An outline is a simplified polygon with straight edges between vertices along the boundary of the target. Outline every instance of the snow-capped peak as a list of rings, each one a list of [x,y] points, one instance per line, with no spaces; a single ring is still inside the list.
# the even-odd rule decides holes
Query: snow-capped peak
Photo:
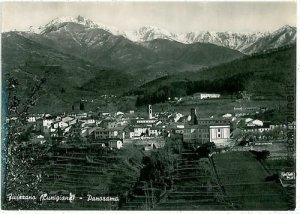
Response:
[[[163,28],[160,28],[156,26],[147,25],[145,26],[144,26],[138,29],[138,32],[142,33],[143,32],[150,31],[154,32],[158,34],[163,34],[167,36],[171,36],[170,37],[174,35],[167,30]]]
[[[284,26],[273,32],[272,34],[276,34],[286,32],[292,32],[296,33],[296,28],[294,27],[292,27],[288,25],[284,25]]]
[[[126,37],[131,40],[134,41],[139,42],[150,41],[156,39],[160,39],[177,40],[177,36],[174,34],[165,29],[154,26],[147,25],[142,27],[141,27],[133,31],[126,32]]]
[[[31,33],[44,34],[51,32],[55,32],[65,27],[67,23],[74,23],[79,24],[89,29],[102,29],[114,35],[121,35],[134,42],[147,42],[156,39],[164,39],[188,44],[197,43],[209,43],[233,49],[238,50],[245,53],[249,51],[249,47],[258,42],[262,42],[264,40],[271,41],[274,37],[276,41],[272,47],[278,47],[287,44],[294,43],[296,40],[296,27],[293,27],[286,25],[273,32],[255,32],[251,33],[247,32],[240,32],[224,31],[220,32],[212,31],[202,31],[177,34],[171,32],[165,29],[156,26],[146,25],[135,30],[124,32],[118,30],[117,28],[94,22],[79,15],[76,17],[66,16],[53,19],[49,23],[44,26],[36,28],[31,26],[29,30]]]
[[[120,32],[117,28],[113,27],[109,27],[103,24],[94,23],[92,20],[88,19],[85,18],[79,15],[80,16],[74,17],[76,18],[69,16],[59,17],[52,20],[47,24],[45,26],[41,26],[37,28],[31,26],[29,30],[30,32],[35,33],[41,33],[45,32],[46,29],[58,28],[64,24],[67,23],[74,23],[82,25],[89,28],[97,28],[102,29],[116,35],[122,35],[123,33],[124,32]]]
[[[196,32],[191,32],[183,34],[178,35],[178,41],[189,44],[197,42],[204,43],[210,43],[226,47],[237,50],[242,51],[244,47],[246,47],[251,44],[255,42],[260,38],[269,34],[270,33],[264,32],[251,33],[247,32],[245,33],[239,32],[225,31],[221,32],[209,31],[200,31]]]
[[[79,15],[79,16],[75,18],[70,16],[68,16],[56,18],[49,22],[46,26],[56,25],[58,24],[70,22],[84,25],[91,28],[95,28],[98,26],[89,19],[85,19],[85,18]]]

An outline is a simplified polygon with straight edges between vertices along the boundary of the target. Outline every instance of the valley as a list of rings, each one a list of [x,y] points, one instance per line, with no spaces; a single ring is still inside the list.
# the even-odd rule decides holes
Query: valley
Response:
[[[78,16],[74,17],[58,17],[39,27],[32,27],[27,31],[11,31],[2,33],[2,78],[3,134],[5,179],[4,209],[84,210],[295,210],[295,180],[294,176],[295,156],[295,138],[296,38],[296,28],[285,25],[272,32],[257,32],[247,33],[224,31],[217,32],[201,31],[174,33],[159,27],[146,25],[127,32]],[[30,194],[30,198],[26,202],[22,194]]]

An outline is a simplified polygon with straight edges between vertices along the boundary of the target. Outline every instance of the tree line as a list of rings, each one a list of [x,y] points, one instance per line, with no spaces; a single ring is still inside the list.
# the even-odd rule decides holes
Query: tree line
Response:
[[[223,94],[235,94],[245,89],[245,83],[252,75],[253,77],[253,72],[247,72],[249,73],[238,74],[227,78],[223,78],[214,80],[209,80],[187,81],[175,81],[159,87],[155,90],[145,89],[144,88],[143,95],[140,90],[136,92],[137,97],[136,106],[141,106],[145,105],[158,103],[167,101],[169,99],[174,99],[175,97],[179,97],[191,95],[198,92],[220,93]]]

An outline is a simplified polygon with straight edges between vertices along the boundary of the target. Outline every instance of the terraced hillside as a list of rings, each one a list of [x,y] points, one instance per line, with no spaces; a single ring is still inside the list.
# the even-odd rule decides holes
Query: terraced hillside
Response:
[[[227,199],[235,201],[239,204],[239,208],[243,210],[284,210],[293,209],[293,203],[288,200],[288,196],[280,184],[273,181],[265,181],[265,179],[269,174],[250,152],[228,152],[212,156],[216,168],[217,174],[220,179],[221,184],[225,191]]]
[[[210,162],[209,158],[201,158],[198,160],[190,160],[188,157],[193,154],[190,152],[186,152],[182,154],[182,159],[178,160],[176,168],[174,172],[174,183],[171,191],[167,195],[155,208],[155,210],[233,210],[237,208],[232,206],[232,202],[226,199],[224,201],[224,192],[219,184],[217,177]]]
[[[76,195],[74,203],[60,203],[44,201],[42,205],[42,209],[89,209],[112,210],[118,208],[118,201],[105,202],[93,201],[88,201],[88,195],[100,197],[118,197],[119,199],[131,189],[136,180],[139,176],[139,165],[142,155],[139,151],[132,148],[128,148],[120,151],[114,150],[105,150],[101,149],[101,145],[61,145],[58,147],[52,148],[44,161],[43,170],[44,174],[41,182],[39,188],[50,195],[53,194],[67,194],[71,193]]]
[[[209,158],[197,158],[197,153],[189,149],[183,151],[177,160],[173,163],[174,169],[171,173],[170,177],[171,179],[171,183],[169,187],[157,188],[153,188],[154,184],[145,182],[134,190],[135,194],[132,195],[121,208],[127,210],[235,210],[237,207],[233,205],[232,201],[228,200],[224,194],[224,191],[219,184],[219,182]]]
[[[29,178],[33,175],[38,176],[32,180],[38,180],[36,191],[38,195],[44,194],[53,195],[67,195],[72,194],[76,196],[73,202],[40,201],[37,209],[62,209],[75,210],[79,209],[92,210],[286,210],[294,208],[293,200],[282,186],[274,181],[266,181],[265,178],[270,175],[250,152],[230,152],[215,154],[211,157],[205,157],[199,150],[183,148],[174,153],[169,146],[173,146],[174,142],[170,141],[162,148],[146,152],[142,152],[140,147],[130,144],[120,150],[105,149],[99,144],[89,144],[83,143],[43,146],[37,150],[27,145],[23,155],[27,154],[28,158],[38,157],[35,162],[30,169],[25,168],[24,177]],[[118,201],[88,201],[88,195],[99,197],[118,197]],[[25,204],[15,204],[15,207],[22,208]],[[37,157],[36,152],[44,153]],[[16,193],[20,190],[15,189]]]

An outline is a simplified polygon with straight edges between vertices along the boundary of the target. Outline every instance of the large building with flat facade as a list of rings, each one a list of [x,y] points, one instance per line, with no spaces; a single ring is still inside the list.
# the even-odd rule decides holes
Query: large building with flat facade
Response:
[[[230,138],[230,126],[229,124],[227,125],[212,125],[209,127],[210,131],[209,129],[210,142],[214,142],[216,146],[222,146],[227,144]]]
[[[183,133],[183,140],[185,143],[198,144],[202,144],[206,143],[211,142],[215,143],[216,146],[222,146],[226,145],[229,141],[230,137],[230,124],[226,125],[188,125],[184,128]]]
[[[216,146],[222,146],[226,145],[229,141],[230,137],[230,121],[227,120],[222,118],[218,119],[219,118],[197,118],[196,109],[192,108],[191,111],[191,120],[188,125],[187,123],[185,126],[183,130],[183,141],[187,143],[196,144],[201,144],[211,142],[215,143]]]
[[[184,142],[194,144],[201,144],[205,143],[210,142],[209,133],[209,128],[208,126],[190,125],[191,126],[187,125],[183,130],[183,138]]]
[[[192,96],[196,99],[213,99],[220,98],[221,95],[220,94],[210,93],[196,93]]]

